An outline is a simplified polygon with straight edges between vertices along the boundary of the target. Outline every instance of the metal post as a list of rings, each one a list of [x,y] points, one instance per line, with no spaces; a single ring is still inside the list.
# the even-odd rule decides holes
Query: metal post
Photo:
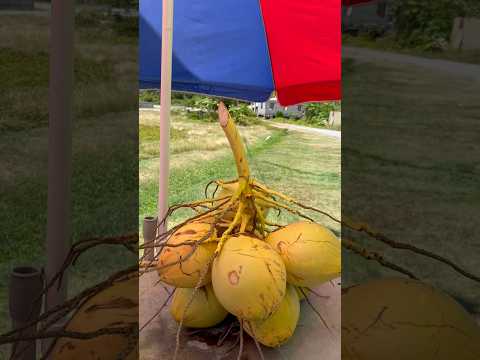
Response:
[[[159,167],[159,180],[158,207],[158,216],[159,222],[164,218],[168,210],[168,191],[169,169],[169,149],[170,127],[171,92],[172,74],[172,59],[173,37],[173,12],[174,0],[163,0],[162,21],[162,45],[161,68],[161,82],[160,101],[161,105],[160,112],[160,144]],[[159,224],[158,230],[158,234],[164,233],[167,229],[167,223]]]
[[[66,257],[70,244],[70,212],[72,132],[71,128],[72,118],[73,59],[74,21],[74,0],[51,0],[50,52],[49,114],[48,208],[46,250],[47,254],[46,275],[47,282],[58,272]],[[66,296],[66,278],[64,275],[62,287],[53,287],[46,293],[46,311],[64,302]]]
[[[154,255],[155,255],[153,247],[155,243],[156,234],[157,218],[155,217],[145,217],[143,223],[143,233],[144,243],[145,247],[143,257],[145,261],[150,261],[154,260]]]
[[[10,275],[9,294],[9,308],[13,329],[18,329],[26,327],[29,323],[38,318],[41,310],[42,302],[41,294],[43,289],[43,277],[40,271],[32,267],[15,267]],[[36,340],[30,340],[28,341],[22,341],[12,344],[11,360],[36,360]],[[22,331],[18,336],[29,336],[35,334],[37,327],[32,326]]]

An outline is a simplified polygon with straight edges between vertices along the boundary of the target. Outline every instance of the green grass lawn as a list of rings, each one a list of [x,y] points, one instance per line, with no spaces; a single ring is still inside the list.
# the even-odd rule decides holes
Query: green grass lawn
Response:
[[[0,14],[0,84],[2,84],[2,95],[0,99],[0,131],[19,131],[48,125],[49,35],[50,20],[47,11],[42,15]],[[77,24],[75,30],[74,59],[75,63],[74,76],[75,80],[74,93],[74,113],[79,117],[97,116],[114,112],[127,111],[136,107],[137,97],[132,97],[132,89],[136,89],[137,75],[137,38],[133,36],[123,36],[115,31],[114,25],[107,23],[100,27]]]
[[[307,204],[316,206],[340,217],[340,142],[335,139],[269,129],[259,125],[250,127],[239,127],[239,131],[246,140],[250,165],[253,176],[270,187],[288,194]],[[174,134],[183,129],[183,136],[172,137],[172,149],[185,149],[180,152],[173,152],[171,162],[172,167],[170,177],[169,200],[170,204],[186,203],[204,197],[204,187],[212,179],[236,179],[236,170],[232,155],[219,124],[195,123],[177,116],[172,123]],[[143,136],[140,140],[140,225],[144,216],[155,215],[158,186],[158,154],[149,155],[147,149],[151,146],[158,149],[158,135],[153,136],[142,130]],[[141,114],[140,126],[153,126],[152,115],[147,113]],[[178,213],[169,220],[172,225],[192,214],[188,211]],[[313,214],[319,220],[339,232],[339,225]],[[296,217],[282,213],[278,222],[292,222]],[[153,134],[158,134],[158,128]]]
[[[136,133],[132,133],[133,144],[129,145],[125,142],[125,130],[136,117],[135,113],[118,113],[100,118],[96,124],[83,124],[74,128],[72,202],[72,242],[93,237],[120,235],[136,231],[136,216],[138,179],[136,173],[138,154],[125,151],[134,148]],[[2,199],[0,203],[0,295],[0,334],[9,328],[7,297],[8,277],[12,268],[19,265],[28,264],[43,267],[45,263],[45,253],[47,194],[47,129],[40,128],[11,134],[0,135],[0,163],[7,165],[1,169]],[[112,249],[112,247],[101,247],[84,255],[69,273],[69,291],[71,295],[111,274],[113,270],[125,267],[135,262],[136,258],[122,249]],[[28,149],[24,145],[25,140],[29,142]]]
[[[138,166],[137,63],[136,37],[119,35],[108,23],[101,28],[77,24],[75,31],[75,71],[73,141],[72,222],[72,242],[92,237],[120,235],[137,231],[138,187]],[[38,15],[18,12],[14,14],[0,12],[0,83],[2,87],[0,98],[0,320],[0,334],[10,329],[7,301],[9,275],[13,267],[26,264],[42,267],[45,263],[45,252],[47,197],[48,139],[48,74],[49,22],[48,11]],[[137,258],[124,250],[102,247],[83,256],[69,274],[69,295],[74,294],[86,286],[99,281],[113,271],[136,262]],[[0,359],[6,354],[7,348],[2,346],[0,350]]]

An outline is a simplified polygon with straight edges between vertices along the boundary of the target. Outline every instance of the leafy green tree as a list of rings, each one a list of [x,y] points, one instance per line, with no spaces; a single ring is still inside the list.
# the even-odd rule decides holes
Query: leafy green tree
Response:
[[[480,2],[477,0],[392,0],[392,7],[397,35],[397,41],[401,47],[414,47],[426,50],[441,50],[447,45],[455,16],[456,17],[472,16],[480,14]]]
[[[331,111],[340,111],[341,107],[340,102],[322,102],[320,103],[310,103],[306,105],[305,110],[305,121],[310,124],[320,126],[324,126],[327,122]]]
[[[216,112],[217,108],[218,101],[213,98],[204,96],[198,96],[194,98],[194,107],[201,110],[206,113],[211,113]]]
[[[246,103],[238,102],[236,104],[232,104],[228,107],[231,115],[237,124],[244,126],[256,123],[258,123],[258,119],[257,119],[255,114],[249,107]]]

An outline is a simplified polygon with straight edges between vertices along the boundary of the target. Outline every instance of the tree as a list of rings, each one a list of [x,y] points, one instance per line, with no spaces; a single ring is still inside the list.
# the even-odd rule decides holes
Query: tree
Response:
[[[428,50],[442,49],[448,42],[453,23],[454,17],[463,17],[469,15],[480,14],[480,3],[476,0],[393,0],[392,6],[397,33],[397,40],[400,45],[404,47],[418,47]]]

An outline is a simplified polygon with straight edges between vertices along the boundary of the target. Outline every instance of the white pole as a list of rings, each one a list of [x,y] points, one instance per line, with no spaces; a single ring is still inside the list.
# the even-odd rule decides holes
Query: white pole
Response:
[[[161,65],[160,116],[160,135],[159,174],[158,212],[159,223],[164,218],[168,210],[168,191],[169,169],[169,149],[170,127],[171,92],[172,78],[172,59],[173,37],[173,12],[174,0],[163,0],[162,21],[162,48]],[[164,233],[167,228],[166,222],[158,227],[158,234]]]

